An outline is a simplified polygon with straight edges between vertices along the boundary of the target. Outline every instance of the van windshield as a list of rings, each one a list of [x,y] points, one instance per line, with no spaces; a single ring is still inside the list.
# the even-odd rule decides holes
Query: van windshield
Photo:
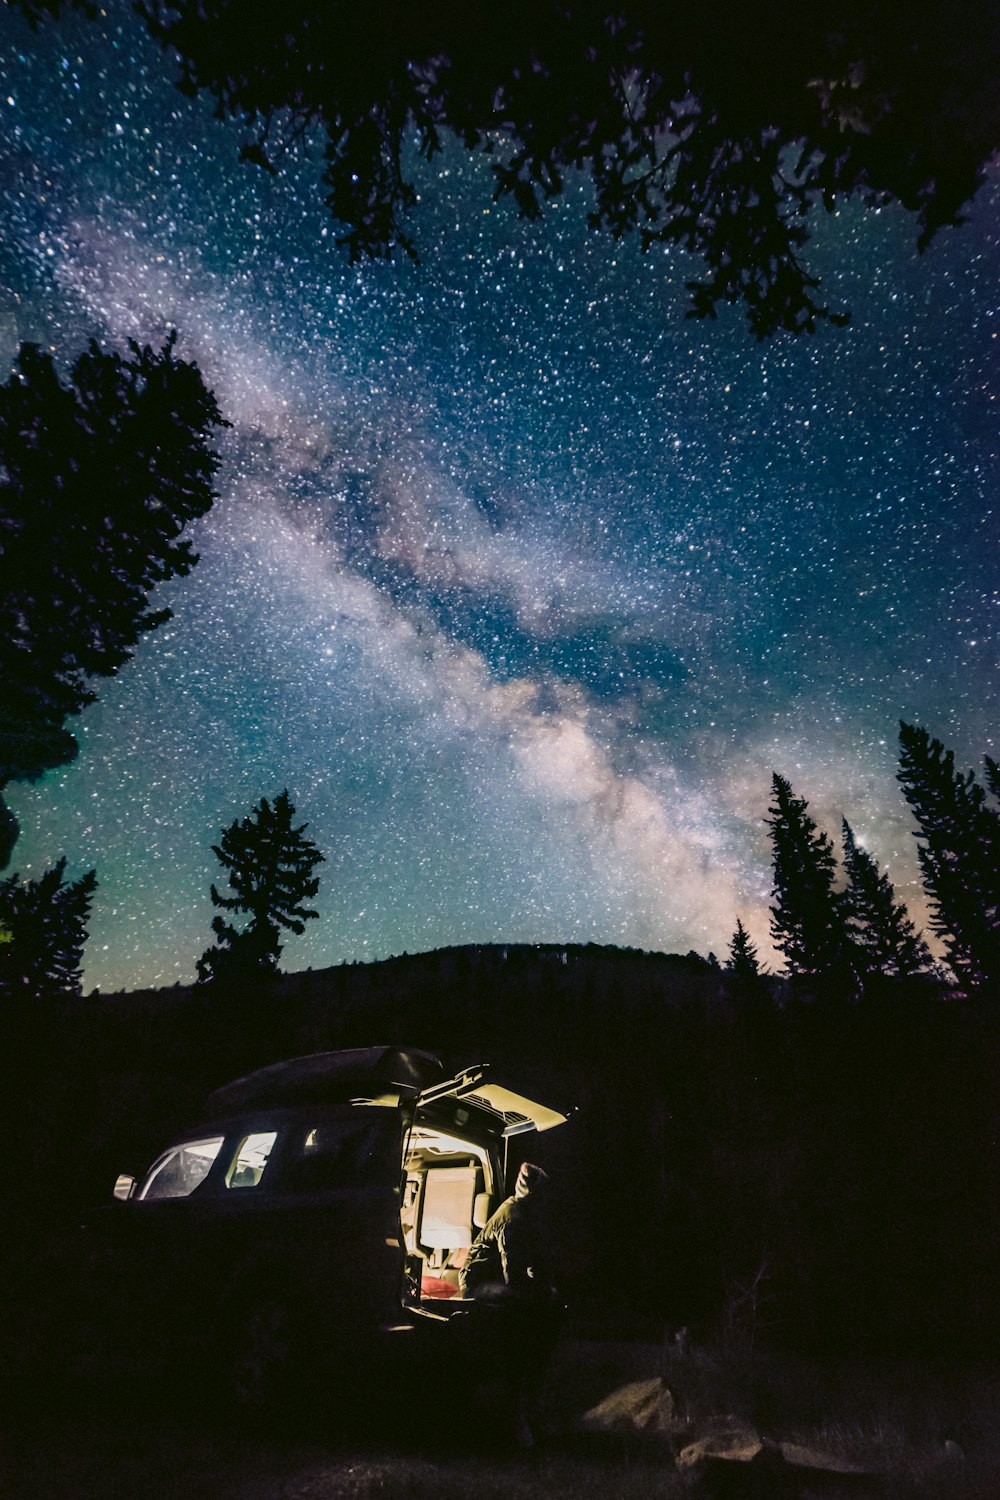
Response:
[[[154,1163],[138,1196],[142,1200],[151,1200],[187,1197],[205,1180],[223,1145],[224,1137],[220,1135],[177,1145],[169,1149]]]

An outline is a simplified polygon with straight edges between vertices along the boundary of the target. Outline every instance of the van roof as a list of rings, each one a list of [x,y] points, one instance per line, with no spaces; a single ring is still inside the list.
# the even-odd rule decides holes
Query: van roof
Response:
[[[443,1078],[445,1072],[439,1058],[422,1050],[387,1047],[371,1047],[317,1053],[272,1064],[214,1090],[207,1103],[212,1114],[228,1114],[259,1108],[331,1103],[363,1095],[381,1095],[394,1090],[400,1098],[413,1097]]]

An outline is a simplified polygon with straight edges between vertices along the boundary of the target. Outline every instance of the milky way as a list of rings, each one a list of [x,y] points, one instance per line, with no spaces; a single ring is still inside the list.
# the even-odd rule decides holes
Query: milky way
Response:
[[[109,4],[97,24],[69,16],[34,33],[9,10],[2,17],[0,340],[5,376],[20,340],[40,341],[67,366],[88,339],[160,341],[174,326],[229,417],[218,505],[194,531],[199,567],[160,591],[174,612],[78,721],[79,761],[10,796],[23,828],[13,867],[33,875],[65,853],[74,872],[96,865],[100,882],[86,958],[86,984],[108,989],[189,980],[210,936],[211,845],[224,825],[285,785],[325,856],[317,921],[285,951],[289,969],[477,941],[604,942],[724,955],[738,913],[767,953],[769,774],[781,771],[833,835],[845,814],[922,919],[910,821],[894,780],[897,720],[923,722],[968,764],[996,753],[998,380],[998,182],[989,181],[962,229],[946,231],[918,258],[913,225],[899,209],[819,214],[809,255],[829,297],[853,308],[853,326],[757,344],[734,309],[707,324],[684,319],[691,262],[590,232],[582,180],[532,226],[491,200],[488,166],[452,146],[421,172],[413,226],[421,263],[348,265],[324,211],[316,160],[289,156],[274,180],[237,161],[241,131],[174,90],[170,66],[125,5]]]

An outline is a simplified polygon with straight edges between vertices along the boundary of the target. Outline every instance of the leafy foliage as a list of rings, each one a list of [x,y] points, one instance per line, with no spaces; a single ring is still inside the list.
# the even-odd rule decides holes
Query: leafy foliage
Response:
[[[74,882],[65,882],[65,857],[38,879],[22,881],[15,873],[0,882],[0,997],[33,999],[80,993],[82,956],[92,898],[98,883],[93,869]]]
[[[316,896],[320,880],[311,872],[324,858],[314,843],[304,835],[308,825],[293,826],[294,808],[286,788],[271,804],[264,797],[249,817],[235,821],[222,833],[220,844],[212,848],[225,869],[233,896],[221,896],[213,883],[211,890],[212,903],[224,910],[245,914],[250,921],[240,930],[217,915],[212,924],[218,946],[208,949],[198,962],[198,977],[203,982],[257,977],[276,972],[280,956],[282,928],[301,935],[306,921],[318,915],[303,904]]]
[[[835,887],[836,863],[832,842],[808,814],[808,802],[795,796],[788,781],[776,773],[773,777],[774,803],[765,822],[770,830],[773,849],[773,894],[771,933],[776,946],[783,952],[789,972],[804,975],[843,974],[849,962],[850,952],[843,902]]]
[[[157,582],[189,572],[197,560],[189,541],[178,540],[186,524],[210,509],[218,460],[207,444],[212,427],[225,424],[195,365],[173,358],[174,336],[160,352],[132,344],[130,358],[103,352],[94,343],[75,363],[68,384],[61,383],[51,356],[30,343],[22,346],[14,375],[0,390],[0,786],[16,780],[36,780],[47,770],[72,760],[78,747],[65,722],[95,700],[92,677],[113,675],[129,658],[140,635],[169,619],[170,609],[148,610],[148,594]],[[0,802],[0,868],[8,862],[17,830],[11,812]]]
[[[926,944],[909,917],[904,904],[896,900],[894,889],[887,873],[881,870],[873,856],[858,844],[846,818],[843,823],[844,868],[849,882],[844,897],[848,931],[858,966],[867,975],[882,975],[893,978],[909,978],[929,973],[934,965]]]
[[[970,772],[956,772],[953,754],[923,728],[900,723],[900,767],[898,776],[917,823],[918,857],[932,908],[932,927],[946,942],[949,962],[961,979],[974,987],[1000,987],[1000,813],[987,801],[987,793]],[[999,779],[996,763],[987,760],[988,783],[995,794]]]
[[[743,303],[755,334],[809,330],[830,311],[815,298],[818,282],[801,261],[810,206],[856,195],[870,205],[896,199],[917,216],[921,249],[941,225],[956,223],[1000,140],[1000,17],[992,0],[965,0],[959,13],[943,0],[916,6],[807,0],[792,8],[773,0],[717,12],[640,0],[609,8],[605,0],[511,0],[504,6],[446,2],[424,7],[374,0],[364,8],[323,0],[143,0],[138,7],[152,29],[180,58],[182,90],[212,94],[219,113],[254,122],[242,157],[272,170],[298,138],[323,141],[327,201],[353,256],[416,253],[406,222],[418,199],[405,163],[408,148],[432,159],[446,130],[492,158],[496,197],[511,195],[526,218],[537,219],[576,168],[589,172],[595,191],[594,225],[685,248],[703,259],[708,275],[689,284],[693,316],[714,315],[719,302]]]

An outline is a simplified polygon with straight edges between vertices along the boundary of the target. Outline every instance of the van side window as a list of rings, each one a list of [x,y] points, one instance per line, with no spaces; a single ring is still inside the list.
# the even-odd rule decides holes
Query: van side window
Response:
[[[225,1184],[228,1189],[243,1189],[256,1187],[261,1180],[276,1138],[276,1131],[248,1134],[239,1143],[225,1177]]]
[[[383,1180],[385,1154],[382,1145],[385,1133],[380,1122],[371,1117],[323,1123],[301,1131],[290,1144],[290,1151],[285,1161],[282,1186],[287,1191],[299,1193],[363,1186]]]

